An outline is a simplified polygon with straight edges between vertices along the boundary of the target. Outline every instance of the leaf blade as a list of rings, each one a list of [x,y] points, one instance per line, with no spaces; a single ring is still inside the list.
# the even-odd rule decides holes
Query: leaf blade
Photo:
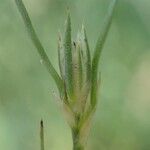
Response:
[[[92,81],[91,98],[91,104],[94,108],[96,106],[97,100],[97,91],[96,87],[97,89],[96,83],[97,85],[97,78],[98,66],[100,58],[101,52],[103,48],[104,44],[106,40],[107,35],[111,24],[114,11],[117,1],[118,0],[113,0],[110,5],[108,11],[107,15],[106,15],[102,29],[102,30],[98,39],[94,53],[94,55],[92,61]]]
[[[83,46],[84,51],[85,49],[86,60],[85,65],[86,69],[85,67],[86,75],[86,82],[91,82],[91,57],[90,50],[87,37],[86,31],[83,25],[82,24],[82,28],[81,35],[82,33],[82,38],[83,42],[82,40]]]
[[[54,80],[60,92],[61,92],[63,86],[61,85],[63,85],[62,81],[60,77],[51,63],[41,43],[33,27],[31,20],[25,7],[22,1],[23,0],[15,0],[17,6],[20,13],[22,17],[28,33],[38,52],[41,58],[43,63],[50,74]]]
[[[72,48],[71,33],[71,21],[70,14],[68,11],[68,15],[66,24],[66,28],[64,40],[64,49],[65,65],[65,79],[66,89],[68,93],[68,94],[70,97],[71,99],[73,96],[73,75],[72,60]]]
[[[58,46],[58,56],[59,68],[62,79],[64,82],[65,70],[65,66],[64,68],[65,63],[64,58],[64,49],[63,45],[62,38],[61,34],[59,32]]]

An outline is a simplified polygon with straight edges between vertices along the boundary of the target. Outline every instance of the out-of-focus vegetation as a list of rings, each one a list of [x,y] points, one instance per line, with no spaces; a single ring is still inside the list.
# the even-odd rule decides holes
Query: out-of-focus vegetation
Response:
[[[120,0],[116,9],[112,26],[102,54],[101,65],[101,69],[102,77],[98,108],[95,116],[87,146],[87,150],[101,150],[149,150],[150,145],[149,141],[150,137],[150,71],[150,27],[149,13],[150,3],[148,0]],[[64,120],[52,94],[52,90],[57,92],[54,82],[40,62],[39,57],[32,43],[27,34],[20,16],[13,0],[1,0],[0,3],[0,149],[9,150],[16,150],[20,149],[25,150],[36,150],[40,148],[39,127],[40,118],[43,118],[45,125],[45,145],[46,149],[59,150],[68,150],[72,147],[70,130]],[[63,30],[64,19],[66,18],[66,7],[69,6],[71,11],[72,17],[73,32],[74,34],[84,21],[88,34],[91,51],[94,47],[99,32],[110,0],[78,0],[74,1],[70,0],[23,0],[32,19],[35,28],[54,66],[58,69],[57,52],[57,40],[58,30]]]

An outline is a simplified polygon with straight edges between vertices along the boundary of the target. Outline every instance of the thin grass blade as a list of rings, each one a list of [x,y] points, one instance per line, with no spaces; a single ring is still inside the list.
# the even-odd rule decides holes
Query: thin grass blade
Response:
[[[65,80],[66,88],[67,92],[71,99],[73,96],[73,70],[72,66],[73,68],[72,63],[72,48],[71,33],[71,21],[70,14],[68,11],[68,15],[66,24],[66,28],[64,40],[64,49],[65,65]]]
[[[101,32],[96,45],[92,62],[92,83],[91,98],[91,104],[94,108],[95,107],[97,99],[96,97],[97,93],[96,90],[97,92],[97,85],[96,87],[97,82],[97,78],[98,66],[100,58],[101,52],[103,48],[108,32],[111,24],[114,10],[115,6],[116,6],[117,0],[112,0],[112,1],[109,7],[108,12],[104,21],[104,23],[102,28],[102,32]]]
[[[73,79],[74,85],[73,83],[74,95],[76,99],[78,99],[80,92],[80,82],[81,84],[80,79],[80,65],[79,67],[80,63],[79,65],[79,59],[80,45],[79,44],[75,44],[73,47],[72,53],[72,57],[73,69]]]
[[[32,23],[25,7],[22,1],[23,0],[15,0],[17,6],[19,11],[20,12],[24,22],[29,35],[30,35],[31,38],[40,56],[42,60],[42,62],[45,66],[52,77],[54,79],[59,90],[61,92],[62,87],[63,85],[62,81],[60,77],[54,68],[49,59],[39,39],[37,36],[32,24]]]
[[[64,48],[62,40],[62,37],[59,33],[58,46],[58,55],[59,67],[61,76],[63,81],[64,81],[65,75],[65,65],[64,52]]]
[[[78,53],[78,59],[79,63],[78,61],[79,65],[79,88],[81,89],[82,88],[83,80],[83,68],[82,63],[81,50],[79,50]]]
[[[86,82],[90,82],[91,80],[91,56],[89,46],[87,37],[86,32],[86,31],[83,25],[82,24],[82,29],[81,33],[82,37],[82,43],[83,51],[85,51],[85,56],[86,54],[85,58],[86,58],[85,62],[85,66],[86,78]]]

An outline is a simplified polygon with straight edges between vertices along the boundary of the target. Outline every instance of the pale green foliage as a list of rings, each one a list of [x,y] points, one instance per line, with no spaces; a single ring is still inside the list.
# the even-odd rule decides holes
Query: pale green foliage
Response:
[[[41,57],[41,59],[43,63],[55,81],[57,86],[59,90],[60,92],[62,88],[63,83],[60,77],[54,68],[49,59],[39,39],[37,36],[35,31],[33,27],[30,19],[26,9],[22,1],[23,0],[15,0],[16,4],[17,5],[20,12],[24,21],[25,25],[30,36],[34,44],[37,49],[38,52]]]
[[[93,107],[95,107],[97,102],[97,80],[98,68],[101,52],[103,48],[108,32],[110,27],[113,14],[114,8],[116,4],[117,0],[112,0],[112,4],[111,2],[109,9],[108,10],[108,14],[107,14],[105,19],[104,22],[100,35],[97,41],[96,47],[95,49],[93,58],[92,63],[92,83],[91,98],[91,103]]]
[[[82,26],[81,32],[78,33],[76,41],[73,42],[71,36],[71,23],[70,12],[68,15],[66,22],[66,27],[64,37],[59,34],[58,47],[58,56],[60,72],[60,77],[55,70],[48,58],[33,28],[31,21],[23,4],[21,0],[15,0],[19,10],[22,15],[24,21],[30,36],[40,55],[44,63],[44,64],[55,81],[60,93],[60,99],[64,110],[66,115],[67,120],[72,130],[73,139],[74,143],[74,150],[83,150],[85,141],[87,136],[93,114],[95,110],[97,102],[97,95],[99,84],[98,72],[98,68],[101,52],[107,36],[110,27],[114,9],[116,4],[117,0],[113,0],[108,10],[108,14],[106,16],[102,29],[101,33],[98,39],[94,53],[93,58],[91,56],[88,42],[85,28]]]
[[[64,79],[65,80],[66,88],[68,95],[71,98],[73,98],[73,69],[72,64],[73,66],[72,61],[72,44],[71,40],[72,42],[71,37],[71,20],[69,12],[68,15],[66,23],[66,28],[64,40],[63,47],[64,45],[64,51],[65,65],[64,63],[65,67],[65,72],[64,70],[65,74]]]

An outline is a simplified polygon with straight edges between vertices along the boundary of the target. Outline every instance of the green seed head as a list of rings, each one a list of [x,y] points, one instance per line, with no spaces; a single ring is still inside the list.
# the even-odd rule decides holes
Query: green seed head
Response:
[[[65,101],[67,101],[76,113],[80,113],[80,112],[84,111],[87,99],[90,92],[91,82],[91,59],[89,47],[85,29],[82,25],[82,27],[81,31],[77,33],[77,37],[75,41],[72,41],[71,34],[71,23],[70,14],[68,14],[68,17],[66,23],[66,28],[65,33],[63,39],[60,34],[59,36],[58,49],[59,65],[61,77],[64,83],[64,89],[67,96],[65,96]]]
[[[83,25],[82,26],[81,30],[77,33],[77,37],[75,41],[72,41],[71,32],[71,20],[69,11],[67,16],[65,33],[63,38],[59,34],[58,50],[59,64],[61,77],[63,81],[64,85],[63,90],[65,94],[62,98],[64,102],[68,102],[68,104],[76,114],[80,114],[84,112],[87,108],[85,107],[90,107],[87,109],[95,109],[97,102],[97,96],[99,84],[98,71],[98,66],[102,49],[106,39],[110,26],[114,9],[115,3],[116,5],[116,0],[113,0],[111,4],[109,9],[108,14],[105,19],[104,24],[96,45],[94,52],[93,58],[91,58],[91,56],[88,42],[87,38],[86,31]]]

